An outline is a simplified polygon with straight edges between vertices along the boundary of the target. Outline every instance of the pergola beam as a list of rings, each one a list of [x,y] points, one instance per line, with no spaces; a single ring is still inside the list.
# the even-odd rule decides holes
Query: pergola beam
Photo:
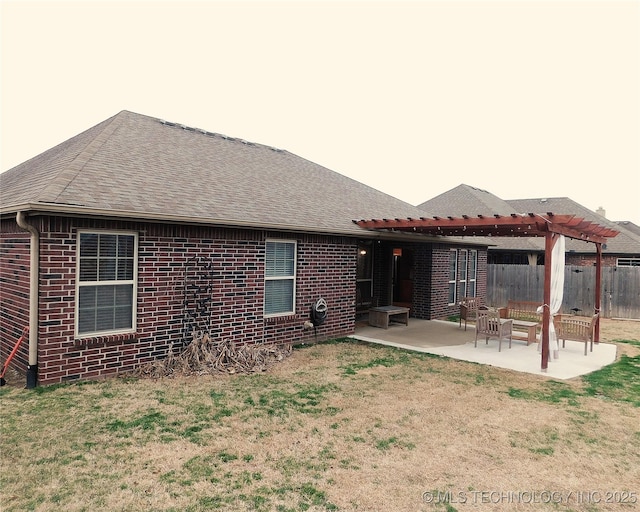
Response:
[[[421,217],[421,218],[355,220],[353,222],[365,229],[401,231],[446,236],[504,236],[521,237],[544,236],[549,232],[565,235],[570,238],[596,243],[606,243],[606,238],[617,235],[618,231],[599,225],[573,215],[556,215],[549,213],[545,215],[531,213],[523,215],[513,214],[507,216],[495,215],[491,217],[482,216],[472,217],[465,215],[459,218],[449,217],[445,218],[436,216],[432,218]]]

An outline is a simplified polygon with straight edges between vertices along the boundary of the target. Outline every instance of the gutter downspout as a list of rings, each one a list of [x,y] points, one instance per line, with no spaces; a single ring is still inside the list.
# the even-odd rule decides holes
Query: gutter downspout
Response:
[[[29,305],[29,359],[27,369],[27,379],[26,388],[31,389],[37,387],[38,365],[38,321],[39,313],[38,309],[39,303],[39,273],[40,235],[36,228],[25,220],[25,215],[23,211],[19,211],[16,215],[16,221],[19,227],[27,231],[31,234],[30,243],[30,282]]]

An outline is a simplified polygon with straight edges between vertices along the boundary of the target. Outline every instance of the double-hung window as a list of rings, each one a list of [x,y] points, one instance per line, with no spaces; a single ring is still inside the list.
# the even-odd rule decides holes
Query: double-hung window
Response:
[[[267,240],[266,245],[265,278],[265,293],[264,312],[266,316],[273,316],[291,314],[295,312],[296,254],[296,242],[283,240]]]
[[[469,279],[469,296],[476,297],[477,291],[477,283],[478,261],[478,254],[477,250],[471,250],[469,254],[470,258]]]
[[[460,251],[460,260],[459,264],[460,268],[460,277],[459,277],[461,297],[466,297],[468,292],[468,252],[465,248]]]
[[[451,249],[449,253],[449,285],[448,300],[448,304],[451,305],[455,304],[457,299],[457,283],[458,261],[458,251],[455,249]]]
[[[76,306],[76,332],[78,336],[130,332],[135,329],[136,305],[137,252],[137,237],[136,233],[114,232],[95,232],[79,231]]]

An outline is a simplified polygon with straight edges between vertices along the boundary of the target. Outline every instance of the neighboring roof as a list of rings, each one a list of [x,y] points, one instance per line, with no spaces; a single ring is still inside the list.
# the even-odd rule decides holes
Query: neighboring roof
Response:
[[[491,216],[495,214],[502,215],[509,215],[513,213],[517,213],[509,204],[502,199],[485,190],[464,184],[462,184],[423,203],[417,207],[433,216],[447,217],[448,216],[459,217],[469,214]]]
[[[187,222],[364,236],[368,234],[352,223],[352,219],[384,216],[405,217],[423,214],[421,209],[286,151],[122,110],[111,118],[0,175],[0,213],[13,213],[17,211],[72,213],[82,215],[101,215],[172,222]]]
[[[544,198],[509,200],[503,200],[485,190],[462,184],[417,206],[432,216],[464,216],[475,217],[479,215],[489,217],[495,215],[507,216],[534,213],[545,215],[549,212],[559,215],[569,214],[620,232],[617,236],[608,239],[606,245],[603,249],[603,254],[640,254],[640,239],[620,224],[612,222],[568,198]],[[533,252],[544,252],[545,246],[543,237],[514,237],[504,236],[493,238],[491,250]],[[575,239],[566,239],[566,250],[579,253],[596,253],[595,245]]]
[[[621,228],[625,229],[630,232],[639,237],[640,237],[640,226],[639,226],[634,223],[630,221],[615,221],[616,224]]]
[[[506,202],[516,210],[521,212],[538,211],[552,211],[558,213],[570,213],[587,220],[619,231],[619,235],[607,241],[606,246],[603,250],[604,254],[630,254],[640,255],[640,238],[624,227],[617,223],[609,220],[574,201],[566,197],[553,197],[551,198],[536,198],[507,200]],[[595,252],[593,245],[580,242],[567,240],[566,247],[567,252]],[[544,251],[544,244],[542,244],[542,251]]]

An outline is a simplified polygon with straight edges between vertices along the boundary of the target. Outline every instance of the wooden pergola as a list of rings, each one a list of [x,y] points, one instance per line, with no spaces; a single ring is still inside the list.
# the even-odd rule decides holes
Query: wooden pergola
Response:
[[[573,215],[558,215],[548,212],[544,214],[536,213],[486,216],[438,217],[426,218],[386,219],[356,220],[352,221],[364,229],[379,231],[420,233],[435,236],[523,237],[545,237],[544,305],[543,312],[541,369],[546,372],[549,359],[549,331],[551,292],[551,268],[552,250],[559,235],[596,244],[596,263],[595,312],[599,314],[601,306],[601,288],[602,246],[608,239],[617,236],[618,231]],[[599,316],[595,326],[594,341],[599,343]]]

